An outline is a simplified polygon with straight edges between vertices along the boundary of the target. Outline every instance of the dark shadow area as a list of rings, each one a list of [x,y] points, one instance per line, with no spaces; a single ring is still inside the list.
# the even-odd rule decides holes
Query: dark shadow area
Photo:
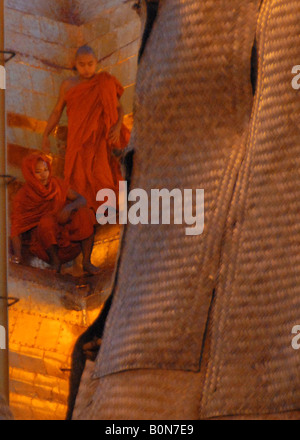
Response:
[[[257,48],[257,44],[256,40],[255,40],[253,45],[251,57],[251,80],[253,95],[254,96],[256,92],[257,83],[258,69],[258,59]]]
[[[157,0],[155,1],[147,1],[147,18],[144,33],[142,38],[142,42],[138,57],[139,61],[140,62],[144,52],[148,39],[149,38],[154,24],[157,16],[159,4]]]

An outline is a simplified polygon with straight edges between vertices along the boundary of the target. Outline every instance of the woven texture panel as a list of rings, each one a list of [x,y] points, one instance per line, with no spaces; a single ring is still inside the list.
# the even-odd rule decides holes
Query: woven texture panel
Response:
[[[150,420],[174,420],[197,419],[200,399],[200,377],[195,373],[181,371],[149,370],[129,371],[107,376],[97,380],[91,380],[94,366],[88,363],[83,377],[74,413],[74,419],[79,420]]]
[[[114,302],[105,331],[103,345],[93,373],[87,372],[82,387],[91,391],[79,395],[75,418],[112,419],[181,419],[241,418],[292,419],[300,417],[300,354],[291,347],[293,326],[300,323],[300,152],[299,93],[292,88],[292,68],[300,60],[300,2],[293,0],[264,0],[258,15],[259,1],[166,0],[161,2],[158,20],[148,43],[139,72],[136,100],[135,125],[132,144],[136,151],[133,180],[135,188],[205,188],[205,233],[198,237],[186,237],[181,226],[129,226],[125,234],[116,285]],[[250,56],[255,34],[257,42],[259,62],[257,92],[253,103],[250,86]]]
[[[204,392],[203,408],[206,415],[218,415],[226,409],[230,414],[254,412],[259,414],[300,409],[300,353],[292,349],[292,328],[299,323],[300,313],[300,127],[295,121],[300,109],[299,93],[292,88],[292,68],[300,60],[300,5],[299,1],[273,0],[264,3],[258,26],[258,38],[260,62],[257,100],[254,108],[245,160],[241,169],[229,216],[234,219],[235,226],[226,228],[218,285],[216,291],[216,301],[213,313],[210,360]]]
[[[186,225],[150,225],[128,226],[124,240],[114,302],[108,321],[101,351],[96,370],[96,377],[127,369],[146,368],[160,368],[198,370],[202,342],[217,272],[220,246],[235,179],[245,150],[244,133],[248,128],[252,105],[250,77],[250,61],[257,17],[257,2],[235,0],[217,1],[165,0],[161,5],[158,18],[141,63],[138,76],[135,106],[135,123],[131,146],[136,151],[132,187],[145,189],[150,196],[151,189],[205,189],[205,230],[203,235],[190,237],[185,234]]]

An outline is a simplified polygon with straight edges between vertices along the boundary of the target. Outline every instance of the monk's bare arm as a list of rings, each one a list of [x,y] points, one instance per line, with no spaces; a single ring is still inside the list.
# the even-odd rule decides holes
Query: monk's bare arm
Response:
[[[64,81],[60,89],[60,94],[56,105],[52,113],[51,114],[44,132],[42,149],[45,153],[49,153],[50,151],[50,146],[49,137],[52,132],[54,129],[58,124],[61,118],[64,109],[66,105],[65,96],[66,91],[69,83],[68,79],[67,81]]]
[[[12,258],[12,262],[17,263],[21,263],[22,259],[22,241],[21,236],[16,236],[11,239],[12,241],[12,243],[14,255]]]
[[[120,133],[122,126],[125,112],[124,111],[122,104],[119,102],[118,109],[118,115],[119,115],[117,123],[111,129],[109,133],[109,140],[113,143],[118,143],[120,138]]]
[[[59,213],[58,217],[58,221],[60,224],[64,224],[68,222],[69,219],[72,212],[86,206],[87,203],[85,198],[76,192],[71,189],[70,188],[67,195],[67,199],[72,202],[68,204],[64,207],[64,209]]]
[[[125,113],[123,107],[121,103],[119,102],[118,108],[118,112],[119,116],[118,121],[116,125],[121,129],[123,122]]]
[[[68,200],[73,201],[68,206],[72,208],[72,210],[76,210],[86,206],[87,202],[85,198],[84,197],[73,190],[71,189],[69,189],[67,196]]]

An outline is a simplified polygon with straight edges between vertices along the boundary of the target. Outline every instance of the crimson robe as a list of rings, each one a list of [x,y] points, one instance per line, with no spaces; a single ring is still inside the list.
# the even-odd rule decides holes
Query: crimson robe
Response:
[[[31,231],[30,245],[30,251],[44,261],[49,262],[49,257],[46,251],[53,245],[57,245],[59,249],[58,254],[61,261],[65,262],[73,260],[81,251],[81,247],[79,242],[93,235],[95,219],[92,210],[86,208],[82,208],[72,213],[68,223],[64,225],[60,225],[57,220],[57,216],[67,203],[67,196],[69,189],[69,185],[60,179],[52,176],[51,161],[49,157],[43,154],[36,153],[28,156],[24,159],[22,166],[22,170],[26,183],[18,192],[13,201],[11,234],[11,238],[21,235],[27,231]],[[34,173],[37,163],[40,159],[47,163],[50,174],[47,186],[43,186],[37,179]]]
[[[68,141],[65,162],[65,180],[71,187],[86,198],[88,202],[88,206],[93,207],[96,211],[100,204],[96,202],[96,194],[102,189],[113,189],[118,196],[119,182],[122,178],[119,162],[112,154],[112,149],[124,149],[129,142],[130,132],[123,123],[119,144],[112,144],[108,139],[109,131],[117,122],[119,117],[118,110],[118,101],[124,90],[117,79],[106,72],[101,72],[88,81],[79,84],[69,90],[66,94],[68,121]]]

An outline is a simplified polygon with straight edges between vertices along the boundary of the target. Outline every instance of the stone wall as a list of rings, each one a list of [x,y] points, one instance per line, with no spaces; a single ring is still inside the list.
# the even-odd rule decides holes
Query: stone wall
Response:
[[[10,271],[10,279],[9,288],[10,294],[19,298],[20,302],[11,308],[9,314],[10,364],[10,406],[16,420],[60,420],[66,418],[72,352],[77,339],[82,334],[98,315],[100,308],[89,308],[84,305],[80,306],[80,296],[76,298],[75,285],[72,293],[71,282],[58,281],[52,274],[47,274],[47,280],[44,272],[28,268],[11,266]],[[69,301],[71,311],[66,307],[67,295],[77,302],[76,306]],[[99,299],[103,301],[106,293],[98,293]],[[85,302],[82,296],[81,303]]]
[[[21,179],[20,164],[28,149],[40,149],[45,125],[56,102],[62,81],[73,74],[74,56],[77,48],[84,44],[89,44],[95,49],[99,62],[99,70],[107,70],[118,78],[126,89],[122,101],[130,126],[137,64],[137,58],[140,36],[140,22],[130,3],[125,3],[121,0],[90,1],[76,0],[54,0],[6,0],[5,14],[6,49],[16,52],[16,57],[7,64],[7,96],[9,171]],[[62,172],[64,151],[66,141],[65,130],[59,130],[57,137],[51,139],[52,151],[59,159],[58,164],[58,175]],[[66,127],[67,121],[65,113],[60,124]]]

